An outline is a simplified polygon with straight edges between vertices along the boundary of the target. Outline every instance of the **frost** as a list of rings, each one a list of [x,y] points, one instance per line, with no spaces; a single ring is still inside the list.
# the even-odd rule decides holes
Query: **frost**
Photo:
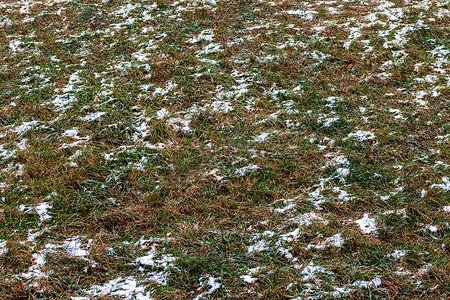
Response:
[[[374,218],[369,218],[369,216],[367,213],[360,219],[355,221],[355,223],[357,223],[362,231],[366,234],[374,232],[376,232],[376,222]]]

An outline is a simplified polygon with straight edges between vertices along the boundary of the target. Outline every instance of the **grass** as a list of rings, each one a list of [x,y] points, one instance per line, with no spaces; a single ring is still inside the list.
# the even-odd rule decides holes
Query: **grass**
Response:
[[[312,1],[155,1],[90,1],[0,2],[0,299],[337,299],[447,299],[450,290],[449,233],[449,147],[448,2],[437,0],[432,4],[376,1],[339,3]],[[372,231],[367,233],[358,225],[363,219],[375,223]]]

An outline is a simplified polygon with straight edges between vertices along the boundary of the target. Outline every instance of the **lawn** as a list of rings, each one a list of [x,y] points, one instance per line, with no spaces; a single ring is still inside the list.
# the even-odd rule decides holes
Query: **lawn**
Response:
[[[446,0],[402,1],[184,0],[128,1],[105,0],[0,0],[0,299],[138,299],[448,299],[450,292],[450,1]]]

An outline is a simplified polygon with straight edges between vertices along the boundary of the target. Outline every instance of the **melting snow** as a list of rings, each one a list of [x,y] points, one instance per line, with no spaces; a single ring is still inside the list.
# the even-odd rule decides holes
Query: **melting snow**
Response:
[[[353,137],[359,140],[359,141],[363,141],[376,138],[375,137],[375,136],[372,132],[368,131],[364,131],[358,130],[359,131],[348,134],[349,139],[350,138]]]
[[[441,184],[435,184],[431,185],[431,188],[440,188],[444,191],[450,191],[450,181],[448,177],[443,177],[442,179],[443,183]]]
[[[357,223],[362,231],[366,234],[374,232],[376,232],[376,222],[374,218],[369,218],[369,216],[367,213],[360,219],[355,221],[355,223]]]
[[[381,285],[381,278],[379,277],[377,277],[369,281],[357,281],[353,283],[353,287],[354,286],[361,288],[377,287]]]
[[[0,256],[7,253],[8,252],[8,248],[6,247],[7,241],[1,240],[0,241]]]
[[[144,287],[138,286],[139,282],[135,277],[130,276],[130,277],[123,278],[119,277],[115,279],[108,281],[102,286],[98,285],[94,285],[88,290],[84,292],[90,297],[72,297],[72,300],[88,300],[92,297],[115,296],[121,297],[126,300],[151,300],[150,292],[145,292]]]
[[[93,113],[86,115],[85,117],[81,117],[79,118],[83,121],[93,121],[98,119],[103,115],[107,113],[104,112],[95,112],[97,113]]]
[[[395,250],[393,253],[388,255],[389,256],[394,258],[397,259],[404,257],[408,252],[408,250]]]
[[[235,173],[242,176],[246,173],[250,171],[254,171],[260,168],[256,165],[252,164],[250,165],[249,165],[245,167],[240,168],[235,170]]]
[[[302,271],[300,274],[303,275],[302,281],[308,281],[315,278],[317,274],[322,273],[329,274],[333,274],[333,272],[325,270],[322,266],[317,266],[312,262],[310,262]]]
[[[211,276],[208,279],[208,281],[206,283],[202,282],[203,278],[201,278],[201,285],[209,285],[210,287],[211,288],[207,291],[195,297],[194,300],[199,300],[203,298],[204,298],[205,295],[209,295],[221,287],[221,284],[216,281],[221,279],[219,278],[215,278]]]
[[[260,240],[255,244],[248,247],[248,253],[251,254],[256,252],[260,252],[265,250],[267,249],[267,245],[265,240]]]
[[[42,221],[50,219],[51,217],[48,212],[48,209],[53,207],[52,206],[52,205],[48,203],[43,203],[36,205],[34,209],[39,216],[41,222]]]

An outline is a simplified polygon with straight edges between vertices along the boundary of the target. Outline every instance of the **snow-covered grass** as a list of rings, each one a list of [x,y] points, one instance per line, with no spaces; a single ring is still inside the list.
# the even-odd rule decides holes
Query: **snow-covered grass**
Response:
[[[448,0],[377,1],[210,0],[126,1],[100,0],[0,1],[0,299],[88,299],[96,297],[127,299],[314,299],[357,298],[442,299],[450,296],[449,106],[450,96],[449,59],[450,11]]]

